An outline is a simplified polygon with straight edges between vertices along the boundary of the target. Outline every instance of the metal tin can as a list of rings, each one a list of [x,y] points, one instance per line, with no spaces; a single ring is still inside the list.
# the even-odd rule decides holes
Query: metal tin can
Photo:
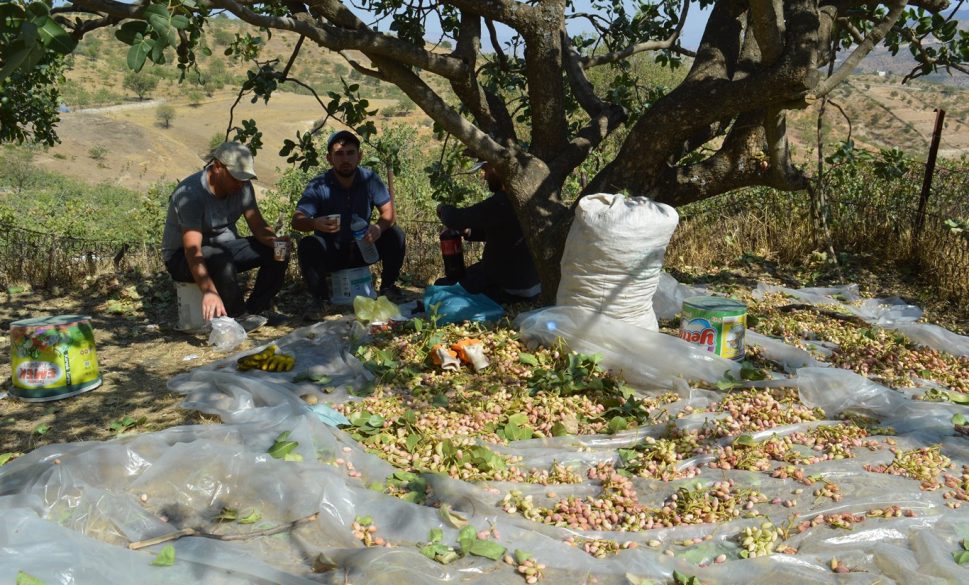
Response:
[[[40,402],[59,399],[85,392],[97,387],[103,382],[98,370],[93,331],[88,317],[76,314],[20,320],[10,324],[12,385],[11,394],[25,401]]]
[[[679,335],[683,339],[727,359],[742,360],[745,355],[745,339],[747,308],[745,304],[733,299],[711,296],[689,297],[683,301]]]

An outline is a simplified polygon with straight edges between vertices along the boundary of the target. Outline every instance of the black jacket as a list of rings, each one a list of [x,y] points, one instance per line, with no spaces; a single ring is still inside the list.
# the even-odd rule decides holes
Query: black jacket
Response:
[[[488,289],[496,286],[505,290],[518,290],[531,288],[539,283],[539,278],[520,226],[507,195],[499,190],[483,201],[465,208],[458,208],[448,205],[441,206],[440,218],[447,227],[460,231],[470,229],[468,240],[485,242],[479,271],[469,267],[469,275],[478,275],[484,282],[469,283],[471,288],[461,281],[465,289]]]

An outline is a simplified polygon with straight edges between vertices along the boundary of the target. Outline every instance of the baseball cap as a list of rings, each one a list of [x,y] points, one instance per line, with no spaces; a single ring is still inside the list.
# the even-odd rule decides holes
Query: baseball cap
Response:
[[[244,181],[257,178],[254,170],[253,161],[253,157],[247,146],[237,142],[225,142],[215,149],[210,156],[210,160],[218,160],[225,166],[231,176],[237,180]]]
[[[342,130],[331,133],[327,140],[327,151],[332,150],[334,143],[339,142],[348,143],[360,148],[360,142],[356,135],[347,130]]]

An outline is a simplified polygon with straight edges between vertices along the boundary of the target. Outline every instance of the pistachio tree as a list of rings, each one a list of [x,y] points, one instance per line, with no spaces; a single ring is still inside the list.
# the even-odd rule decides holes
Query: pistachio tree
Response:
[[[938,0],[867,2],[852,0],[146,0],[77,0],[48,4],[15,0],[0,4],[0,91],[3,140],[52,139],[56,115],[50,115],[60,56],[71,53],[81,37],[97,28],[112,27],[132,70],[174,62],[188,75],[193,70],[209,18],[226,12],[266,33],[287,30],[301,37],[289,59],[258,62],[259,38],[252,34],[233,43],[233,50],[257,59],[242,90],[267,101],[280,83],[291,81],[289,73],[305,42],[339,52],[357,72],[396,85],[446,133],[497,168],[513,201],[549,295],[554,294],[559,278],[559,260],[573,211],[563,196],[563,187],[614,135],[619,144],[613,157],[592,168],[583,192],[628,192],[677,206],[743,187],[761,185],[784,190],[803,190],[811,178],[791,160],[786,123],[788,112],[808,107],[842,83],[864,57],[878,45],[911,53],[916,65],[905,80],[937,72],[965,73],[969,54],[969,37],[953,16],[963,3]],[[322,117],[334,116],[366,135],[373,132],[366,103],[355,84],[345,83],[341,91],[318,92]],[[684,66],[686,72],[677,86],[659,92],[635,74],[629,60],[645,55],[668,67]],[[307,165],[320,161],[308,132],[281,146],[292,162]],[[683,46],[681,34],[688,15],[702,8],[708,16],[700,44],[693,52]],[[238,128],[242,139],[260,138],[252,124]]]

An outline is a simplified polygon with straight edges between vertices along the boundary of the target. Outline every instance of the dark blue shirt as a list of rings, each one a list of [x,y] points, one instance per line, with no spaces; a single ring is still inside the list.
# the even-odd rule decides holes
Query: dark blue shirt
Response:
[[[369,221],[373,209],[381,207],[391,201],[390,195],[386,187],[377,174],[367,167],[358,167],[355,177],[349,189],[343,188],[332,169],[311,179],[295,209],[311,219],[334,214],[341,214],[339,240],[344,241],[352,240],[350,225],[353,214]],[[336,235],[317,231],[316,235],[332,240]]]

